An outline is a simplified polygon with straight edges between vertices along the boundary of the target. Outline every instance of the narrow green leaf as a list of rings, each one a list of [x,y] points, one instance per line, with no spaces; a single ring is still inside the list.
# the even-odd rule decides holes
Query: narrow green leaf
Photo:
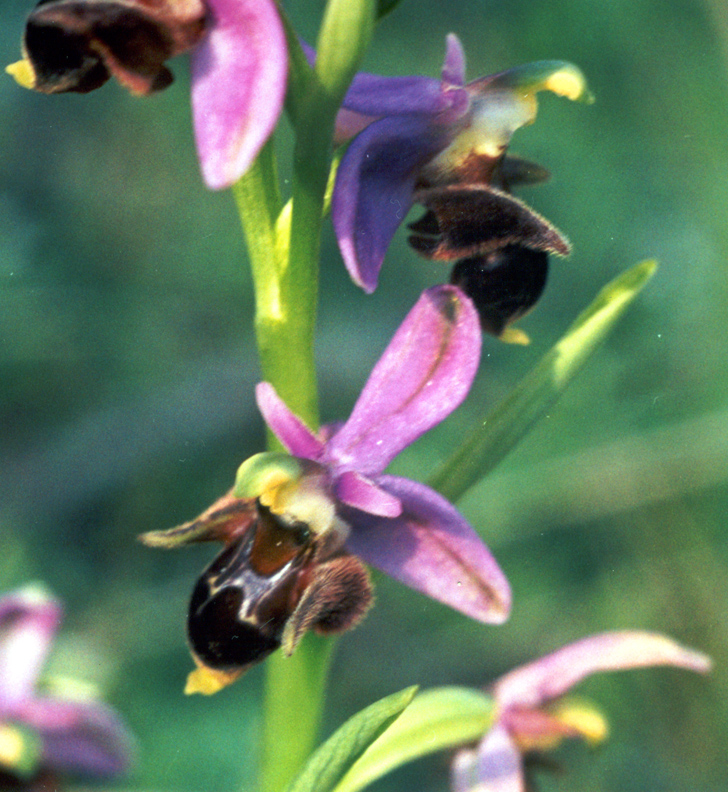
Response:
[[[492,698],[478,690],[456,687],[445,687],[426,691],[416,696],[412,703],[390,728],[364,752],[335,788],[335,792],[357,792],[398,767],[420,757],[448,748],[469,743],[480,738],[490,728],[495,716],[495,707]]]
[[[456,500],[497,465],[525,434],[534,422],[546,412],[606,336],[658,267],[654,261],[644,261],[626,271],[604,287],[587,309],[580,314],[567,332],[518,385],[506,400],[493,410],[465,440],[428,483],[450,500]]]
[[[283,23],[286,36],[289,62],[288,87],[286,97],[286,109],[289,114],[293,125],[297,126],[305,99],[315,89],[316,83],[313,68],[308,62],[301,45],[297,32],[284,10],[279,7],[280,16]]]
[[[317,45],[316,73],[329,96],[338,104],[342,99],[368,47],[374,27],[376,0],[329,0],[322,23]]]
[[[411,687],[387,697],[369,706],[352,717],[331,736],[312,756],[302,771],[289,787],[287,792],[330,792],[359,757],[399,716],[412,700],[416,692],[417,687]]]

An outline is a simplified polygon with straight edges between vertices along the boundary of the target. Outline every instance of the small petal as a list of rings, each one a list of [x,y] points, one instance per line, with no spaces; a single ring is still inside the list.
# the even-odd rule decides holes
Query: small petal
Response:
[[[96,702],[75,701],[45,698],[28,701],[19,716],[22,721],[38,731],[42,738],[44,760],[51,767],[63,773],[79,773],[97,776],[107,776],[120,774],[129,768],[133,751],[128,732],[117,716],[108,707]]]
[[[171,529],[147,532],[138,537],[141,542],[147,546],[165,549],[174,549],[192,543],[211,541],[230,541],[245,532],[255,518],[256,512],[254,500],[235,497],[231,491],[214,503],[194,520]]]
[[[486,734],[476,751],[462,751],[456,755],[452,768],[453,792],[522,792],[526,791],[521,755],[505,728],[501,725],[497,725]]]
[[[344,467],[351,467],[366,475],[381,472],[398,453],[452,412],[467,395],[478,367],[481,339],[478,317],[470,301],[456,287],[438,286],[425,291],[407,316],[373,370],[348,420],[328,444],[327,456]]]
[[[388,520],[353,511],[343,517],[352,525],[352,532],[347,541],[347,548],[368,563],[409,586],[477,620],[487,623],[503,623],[510,613],[511,594],[508,582],[487,547],[459,512],[441,496],[424,485],[405,479],[389,476],[379,476],[376,483],[402,501],[403,513],[399,518]]]
[[[336,484],[336,496],[338,500],[347,505],[373,515],[392,518],[397,517],[402,513],[402,505],[399,499],[379,487],[369,479],[353,471],[347,471],[338,477]]]
[[[41,587],[27,586],[0,599],[0,720],[3,713],[11,712],[19,703],[32,696],[35,684],[50,647],[50,643],[60,623],[62,613],[60,604],[46,593]]]
[[[273,0],[208,0],[208,6],[213,19],[209,34],[192,53],[192,103],[196,142],[204,179],[211,189],[228,188],[245,173],[274,129],[282,109],[286,89],[287,51],[284,31]]]
[[[711,660],[703,654],[683,647],[674,641],[660,634],[638,631],[624,631],[602,633],[571,644],[534,662],[516,669],[500,678],[494,685],[494,693],[501,707],[537,707],[563,694],[587,676],[596,672],[666,665],[679,667],[703,673],[710,670]]]
[[[459,38],[454,34],[449,34],[446,38],[446,55],[442,70],[442,82],[451,85],[460,86],[464,85],[465,79],[465,56],[463,48]]]
[[[259,409],[264,419],[271,430],[292,455],[312,460],[320,459],[325,446],[316,436],[296,415],[291,412],[270,383],[263,382],[256,385],[256,401]]]
[[[436,126],[427,115],[402,115],[384,118],[371,124],[356,137],[347,150],[339,165],[332,202],[332,218],[342,256],[352,279],[369,294],[375,290],[381,265],[392,237],[412,206],[412,195],[420,168],[442,148],[444,131]]]

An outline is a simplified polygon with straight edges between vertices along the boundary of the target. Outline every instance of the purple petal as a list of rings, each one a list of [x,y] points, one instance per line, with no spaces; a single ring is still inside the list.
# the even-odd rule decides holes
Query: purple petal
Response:
[[[205,183],[212,189],[228,188],[247,171],[275,126],[282,109],[286,89],[287,53],[284,31],[273,0],[206,0],[213,21],[209,34],[191,54],[192,102],[196,142]]]
[[[526,792],[521,754],[505,728],[501,725],[497,725],[486,734],[476,751],[462,751],[456,755],[452,768],[453,792]]]
[[[389,520],[354,511],[343,516],[353,528],[346,547],[354,554],[403,583],[484,623],[503,623],[510,613],[511,593],[507,580],[485,544],[457,510],[441,496],[424,485],[405,479],[389,476],[381,476],[376,479],[378,484],[401,500],[404,513],[398,518]]]
[[[336,496],[339,501],[347,505],[374,515],[391,518],[398,517],[402,512],[402,505],[399,499],[379,487],[369,479],[353,471],[347,471],[340,475],[336,482]]]
[[[317,461],[323,453],[324,445],[316,436],[296,415],[291,412],[283,401],[278,395],[272,385],[263,381],[256,386],[256,401],[259,409],[266,423],[288,451],[294,456]]]
[[[62,616],[60,604],[39,588],[28,586],[0,598],[0,721],[3,713],[14,710],[18,704],[32,696],[35,684]]]
[[[440,422],[460,404],[467,394],[478,367],[481,343],[481,333],[477,314],[469,299],[455,287],[443,285],[426,290],[407,316],[373,370],[349,418],[339,432],[332,437],[327,448],[327,456],[344,468],[352,468],[366,475],[380,473],[394,457],[422,434]]]
[[[711,660],[703,654],[683,647],[669,638],[660,634],[638,631],[623,631],[598,634],[569,645],[532,663],[517,668],[499,679],[494,686],[494,694],[501,707],[537,707],[563,694],[585,677],[596,672],[665,665],[675,666],[703,673],[711,668]]]
[[[118,775],[128,769],[133,752],[129,733],[113,711],[101,703],[46,698],[28,702],[19,716],[25,724],[38,731],[42,738],[44,760],[52,769],[65,773],[77,773],[98,776]]]
[[[443,110],[443,99],[440,82],[434,78],[419,76],[403,76],[397,77],[376,75],[367,73],[358,73],[354,78],[344,100],[343,106],[358,113],[376,117],[417,113],[428,114],[435,114]]]
[[[412,196],[419,169],[447,144],[447,134],[426,115],[404,115],[389,117],[373,122],[356,137],[347,150],[338,168],[332,203],[332,218],[342,256],[352,279],[368,293],[374,292],[383,259],[392,237],[412,206]]]
[[[442,70],[442,82],[450,85],[461,86],[465,84],[465,56],[463,48],[459,38],[454,34],[449,34],[446,38],[446,54]]]

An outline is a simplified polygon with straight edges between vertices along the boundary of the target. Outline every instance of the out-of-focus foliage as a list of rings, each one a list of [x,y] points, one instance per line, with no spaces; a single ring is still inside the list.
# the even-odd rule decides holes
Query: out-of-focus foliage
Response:
[[[438,74],[446,32],[458,32],[469,56],[469,78],[539,59],[570,59],[584,70],[598,101],[590,108],[543,97],[538,122],[515,135],[512,150],[551,169],[550,183],[521,191],[524,198],[570,236],[575,253],[554,263],[545,296],[523,325],[534,342],[523,349],[486,339],[480,374],[470,397],[454,416],[398,459],[392,472],[424,480],[486,407],[496,405],[554,342],[605,282],[639,259],[655,257],[661,269],[605,344],[536,429],[460,506],[491,546],[514,586],[514,615],[505,627],[484,628],[380,577],[377,604],[363,626],[339,643],[328,702],[327,733],[360,708],[406,685],[481,685],[512,667],[595,631],[629,627],[659,630],[713,655],[717,668],[707,680],[669,670],[648,670],[590,680],[582,690],[611,716],[612,738],[596,755],[577,745],[562,749],[563,775],[543,778],[542,790],[709,792],[723,791],[728,739],[728,540],[728,337],[723,327],[728,311],[728,135],[728,11],[716,0],[545,0],[451,0],[405,0],[379,24],[365,67],[373,72]],[[188,520],[232,484],[237,464],[263,447],[263,429],[251,396],[258,377],[251,326],[252,295],[231,194],[206,192],[198,174],[190,131],[186,63],[172,63],[178,82],[151,101],[134,100],[114,84],[87,96],[38,96],[0,80],[0,533],[0,589],[42,578],[67,605],[66,629],[50,671],[94,679],[139,735],[141,763],[124,788],[216,792],[254,785],[261,679],[259,670],[212,700],[180,694],[189,665],[182,624],[193,581],[212,555],[207,547],[167,555],[142,548],[135,535]],[[420,260],[398,236],[376,293],[367,298],[348,281],[330,232],[324,249],[319,350],[323,420],[345,417],[371,366],[423,288],[448,277],[440,265]],[[372,790],[444,790],[447,784],[447,757],[440,755],[378,781]],[[27,3],[5,3],[0,39],[4,62],[15,61]],[[302,35],[313,41],[322,2],[285,2]],[[291,149],[286,134],[279,137],[284,179]]]

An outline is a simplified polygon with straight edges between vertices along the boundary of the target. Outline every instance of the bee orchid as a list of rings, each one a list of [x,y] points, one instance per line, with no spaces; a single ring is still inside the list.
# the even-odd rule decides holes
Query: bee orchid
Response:
[[[28,586],[0,597],[0,786],[5,789],[3,778],[13,778],[15,782],[6,781],[8,788],[23,788],[23,782],[32,785],[37,779],[47,779],[50,786],[41,785],[37,788],[57,788],[49,781],[60,775],[115,776],[126,770],[130,762],[130,738],[113,710],[95,700],[43,692],[38,683],[45,660],[61,620],[61,605],[38,586]]]
[[[265,421],[289,453],[270,452],[257,455],[241,465],[234,489],[195,521],[169,531],[147,534],[141,539],[151,545],[170,547],[196,541],[221,540],[226,547],[204,574],[193,595],[188,626],[193,655],[199,667],[187,688],[192,692],[214,692],[281,645],[289,654],[308,628],[324,634],[349,629],[363,616],[371,601],[370,585],[361,560],[406,584],[484,623],[501,623],[509,616],[511,597],[507,580],[484,543],[458,511],[439,494],[416,481],[384,474],[386,467],[396,455],[452,412],[466,396],[478,367],[481,341],[477,314],[469,299],[455,286],[439,286],[424,292],[374,368],[349,418],[343,424],[326,426],[316,434],[288,409],[269,383],[260,383],[256,390],[257,403]]]
[[[332,202],[332,217],[343,259],[354,282],[370,293],[376,288],[381,264],[393,236],[415,202],[425,206],[427,214],[411,226],[410,244],[425,258],[472,263],[455,268],[453,279],[476,303],[484,330],[500,336],[510,323],[530,309],[542,292],[546,279],[546,259],[548,253],[569,254],[569,242],[547,221],[508,192],[512,185],[542,181],[549,173],[533,163],[507,156],[508,145],[515,130],[535,120],[537,109],[536,93],[546,90],[574,100],[590,100],[583,75],[575,66],[558,60],[533,63],[465,83],[465,56],[458,38],[450,34],[440,81],[424,77],[392,78],[358,74],[347,94],[336,130],[339,141],[355,135],[339,164]]]
[[[598,634],[569,645],[536,661],[518,668],[500,678],[491,688],[498,712],[496,722],[485,735],[477,748],[459,751],[452,764],[452,792],[524,792],[528,789],[524,763],[532,752],[554,749],[564,738],[580,737],[592,743],[598,743],[607,736],[607,725],[601,713],[581,702],[570,702],[562,698],[571,688],[587,676],[599,672],[658,666],[672,666],[703,673],[710,670],[711,660],[703,654],[684,647],[663,635],[639,631],[623,631]]]
[[[287,52],[285,36],[274,0],[83,0],[41,0],[28,18],[23,41],[23,60],[6,68],[22,86],[46,93],[87,92],[102,86],[112,76],[136,95],[147,95],[167,87],[174,78],[164,62],[184,52],[190,52],[192,80],[191,95],[196,144],[205,181],[212,190],[230,186],[245,173],[272,132],[280,114],[286,90]]]

